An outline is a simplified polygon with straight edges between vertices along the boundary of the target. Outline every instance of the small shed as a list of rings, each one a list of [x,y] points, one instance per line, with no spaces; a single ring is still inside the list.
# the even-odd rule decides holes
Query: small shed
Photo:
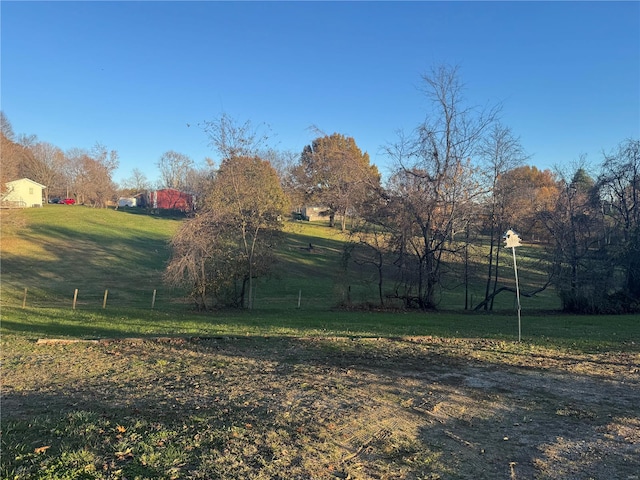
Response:
[[[327,219],[329,215],[329,211],[328,207],[324,206],[303,206],[300,212],[305,220],[312,221],[323,220]]]
[[[43,190],[48,187],[27,178],[17,179],[6,183],[6,191],[2,197],[2,208],[18,208],[43,207]]]
[[[135,197],[120,197],[118,201],[118,207],[135,207],[137,204],[137,198]]]

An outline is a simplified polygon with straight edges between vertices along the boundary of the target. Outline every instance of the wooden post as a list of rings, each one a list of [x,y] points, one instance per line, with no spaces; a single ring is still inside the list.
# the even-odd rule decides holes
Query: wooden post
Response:
[[[22,306],[23,310],[26,306],[27,296],[28,288],[26,287],[25,286],[24,293]]]
[[[77,299],[78,293],[78,289],[75,289],[74,293],[73,304],[73,310],[77,309],[76,308]]]
[[[297,308],[299,309],[301,305],[301,289],[299,289],[298,301]]]
[[[106,309],[106,306],[108,294],[108,289],[105,289],[105,291],[103,301],[103,309]]]
[[[157,291],[155,288],[153,291],[152,302],[151,309],[154,309],[156,299],[156,295]]]

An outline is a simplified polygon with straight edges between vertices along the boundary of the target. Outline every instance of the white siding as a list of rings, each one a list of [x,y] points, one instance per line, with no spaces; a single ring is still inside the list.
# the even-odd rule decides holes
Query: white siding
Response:
[[[45,186],[26,178],[21,179],[6,183],[7,190],[2,199],[3,202],[10,202],[25,207],[42,207],[42,192]]]

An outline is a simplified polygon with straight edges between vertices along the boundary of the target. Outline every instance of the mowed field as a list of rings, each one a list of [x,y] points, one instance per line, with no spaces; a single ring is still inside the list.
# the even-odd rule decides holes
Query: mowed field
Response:
[[[169,255],[167,243],[180,220],[80,207],[50,206],[38,210],[2,213],[2,379],[0,475],[4,478],[168,479],[172,478],[289,479],[427,479],[638,479],[640,470],[640,320],[637,316],[577,317],[543,311],[554,302],[550,295],[539,304],[523,304],[523,341],[519,343],[511,298],[494,314],[473,314],[447,309],[440,313],[345,311],[332,308],[343,299],[345,283],[362,290],[367,281],[347,278],[340,266],[343,237],[321,225],[289,224],[278,272],[258,284],[255,311],[195,314],[178,292],[168,292],[159,279]],[[79,301],[74,311],[70,302],[77,287]],[[310,242],[315,246],[313,255],[303,249]],[[108,304],[103,310],[104,290],[109,290]],[[150,309],[154,289],[158,302]]]

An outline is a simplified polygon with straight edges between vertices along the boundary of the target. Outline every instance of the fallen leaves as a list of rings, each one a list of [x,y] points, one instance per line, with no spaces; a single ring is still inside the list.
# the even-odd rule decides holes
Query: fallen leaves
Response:
[[[129,448],[124,451],[120,451],[115,453],[115,456],[117,460],[122,461],[129,460],[133,458],[134,458],[134,456],[131,448]]]

